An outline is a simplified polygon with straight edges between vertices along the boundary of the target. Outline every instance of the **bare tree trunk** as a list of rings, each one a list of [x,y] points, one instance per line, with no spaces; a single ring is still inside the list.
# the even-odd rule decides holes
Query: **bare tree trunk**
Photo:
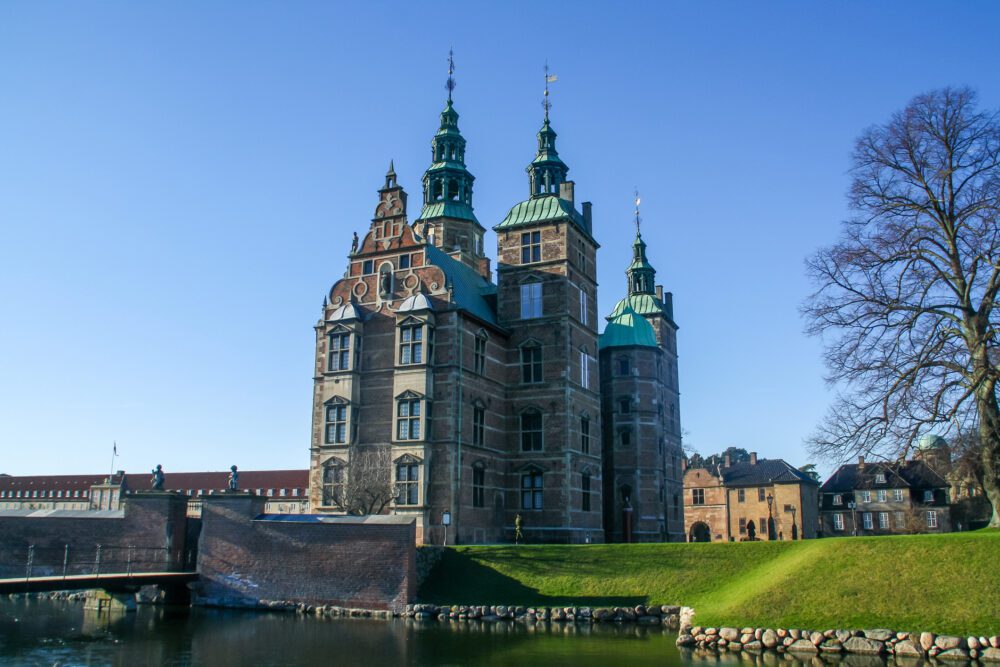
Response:
[[[980,437],[982,450],[981,454],[983,467],[982,483],[984,491],[992,506],[993,512],[989,527],[994,528],[1000,528],[1000,514],[998,510],[1000,506],[1000,408],[997,401],[994,383],[987,383],[977,397]]]

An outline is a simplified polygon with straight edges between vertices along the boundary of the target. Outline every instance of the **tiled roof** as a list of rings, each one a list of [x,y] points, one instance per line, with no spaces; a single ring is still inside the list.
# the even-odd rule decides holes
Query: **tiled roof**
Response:
[[[893,488],[942,488],[950,486],[943,477],[922,461],[906,461],[889,463],[875,462],[866,462],[863,466],[859,464],[842,465],[821,487],[822,492],[845,492],[858,489]],[[886,475],[886,483],[876,483],[876,476],[881,473]]]
[[[436,247],[429,244],[425,246],[428,261],[439,268],[445,273],[446,283],[450,282],[453,287],[454,300],[460,309],[465,310],[479,319],[490,324],[496,324],[496,313],[494,307],[488,302],[486,297],[496,293],[496,285],[488,281],[470,267],[454,259]]]
[[[54,492],[59,491],[67,492],[88,490],[92,485],[104,483],[108,475],[49,475],[45,476],[0,476],[0,491]],[[308,488],[308,470],[253,471],[239,471],[239,485],[241,489],[261,489],[266,493],[268,489],[299,489],[303,491]],[[164,471],[164,489],[170,491],[196,491],[223,490],[228,488],[229,470],[217,472],[176,472]],[[151,473],[125,474],[125,488],[133,491],[151,489]]]
[[[728,486],[761,486],[776,483],[806,483],[816,485],[819,484],[809,476],[792,466],[782,459],[758,459],[756,465],[746,461],[741,461],[730,466],[721,468],[724,484]]]

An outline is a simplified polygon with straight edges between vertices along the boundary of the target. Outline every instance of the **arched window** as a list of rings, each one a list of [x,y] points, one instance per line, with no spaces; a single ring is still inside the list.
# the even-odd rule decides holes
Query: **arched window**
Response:
[[[396,462],[396,482],[397,492],[396,505],[419,505],[420,462],[412,456],[404,456]]]
[[[530,408],[521,413],[520,418],[520,425],[521,447],[521,451],[542,451],[543,447],[543,419],[542,414],[538,409]]]
[[[344,505],[344,495],[345,467],[344,462],[338,459],[330,459],[324,464],[323,469],[322,504],[326,506],[335,506],[340,507]]]

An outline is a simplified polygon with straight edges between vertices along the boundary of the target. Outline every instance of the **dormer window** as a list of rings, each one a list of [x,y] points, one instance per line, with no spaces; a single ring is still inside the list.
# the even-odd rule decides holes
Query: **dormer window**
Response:
[[[885,484],[886,482],[886,475],[883,473],[878,473],[875,477],[875,483],[878,484]]]

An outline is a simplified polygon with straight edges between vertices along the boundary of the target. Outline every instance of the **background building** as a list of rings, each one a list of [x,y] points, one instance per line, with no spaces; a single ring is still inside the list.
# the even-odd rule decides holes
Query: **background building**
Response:
[[[824,536],[943,532],[952,531],[949,484],[943,476],[922,460],[891,462],[867,462],[861,456],[858,463],[841,466],[821,487],[821,529]]]
[[[722,465],[712,470],[701,468],[687,469],[684,474],[685,532],[689,541],[738,541],[749,539],[752,531],[756,539],[771,540],[811,539],[817,536],[818,510],[818,482],[781,459],[758,459],[756,453],[751,453],[749,461],[733,462],[726,456]],[[772,521],[774,529],[768,532]]]
[[[597,250],[590,202],[578,205],[547,114],[537,136],[537,154],[527,168],[529,195],[494,226],[498,243],[496,284],[483,245],[484,229],[473,212],[473,177],[466,167],[466,143],[458,128],[458,115],[449,97],[431,144],[432,161],[423,178],[422,211],[411,225],[406,216],[407,197],[390,165],[368,233],[351,249],[346,273],[329,289],[317,330],[309,504],[314,512],[343,512],[357,490],[357,460],[388,448],[394,494],[384,511],[416,517],[418,541],[429,543],[512,541],[517,514],[527,541],[598,542],[607,539],[680,539],[683,534],[677,467],[680,455],[675,332],[669,297],[653,284],[652,266],[632,266],[627,304],[641,315],[630,323],[642,329],[640,346],[607,346],[633,358],[632,388],[609,384],[609,391],[635,393],[634,435],[616,456],[609,456],[604,397],[605,357],[598,364]],[[625,503],[639,516],[631,532],[622,533],[618,517]],[[617,419],[612,429],[628,428]],[[617,491],[629,488],[627,501]]]

